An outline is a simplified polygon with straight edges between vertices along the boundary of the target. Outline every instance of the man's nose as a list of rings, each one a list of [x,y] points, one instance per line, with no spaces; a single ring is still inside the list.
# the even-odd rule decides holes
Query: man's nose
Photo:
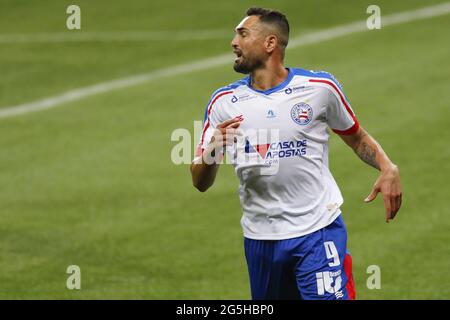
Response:
[[[237,45],[238,47],[237,38],[238,37],[234,36],[231,42],[231,46],[233,49],[237,47]]]

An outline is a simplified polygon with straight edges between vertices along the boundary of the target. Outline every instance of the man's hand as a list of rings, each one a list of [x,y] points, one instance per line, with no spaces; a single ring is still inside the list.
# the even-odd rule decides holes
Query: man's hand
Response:
[[[214,132],[210,143],[216,148],[233,145],[236,141],[236,136],[243,134],[238,130],[238,129],[244,119],[240,116],[228,120],[218,124]]]
[[[365,200],[365,202],[370,202],[374,200],[379,192],[381,192],[383,196],[384,204],[386,211],[386,222],[388,222],[394,218],[399,210],[401,206],[402,198],[402,192],[398,167],[394,165],[389,169],[381,172],[373,187],[372,191],[369,195]]]
[[[208,156],[210,155],[213,157],[220,151],[224,150],[225,146],[232,146],[237,140],[236,136],[243,134],[238,130],[238,128],[243,120],[242,116],[237,116],[237,117],[225,121],[217,125],[212,137],[210,143],[205,151]]]
[[[243,120],[242,116],[237,117],[220,123],[215,129],[209,145],[203,152],[201,156],[192,163],[190,168],[192,177],[193,184],[199,191],[204,192],[213,185],[219,166],[218,156],[222,156],[222,152],[225,147],[233,144],[236,140],[236,136],[242,134],[237,130]]]

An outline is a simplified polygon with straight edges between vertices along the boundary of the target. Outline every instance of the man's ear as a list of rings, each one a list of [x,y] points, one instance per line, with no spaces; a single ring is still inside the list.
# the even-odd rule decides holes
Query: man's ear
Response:
[[[278,44],[278,38],[274,35],[270,35],[266,37],[265,42],[265,47],[267,52],[270,53],[274,51]]]

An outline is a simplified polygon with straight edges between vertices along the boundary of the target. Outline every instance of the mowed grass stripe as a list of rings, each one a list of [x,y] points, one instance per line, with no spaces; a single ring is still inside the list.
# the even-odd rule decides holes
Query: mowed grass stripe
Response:
[[[0,118],[5,118],[52,108],[68,102],[75,101],[90,96],[141,84],[146,82],[207,69],[223,65],[229,63],[232,59],[232,55],[227,54],[219,56],[213,57],[194,62],[129,77],[101,83],[87,87],[72,90],[57,96],[51,97],[36,101],[19,105],[6,107],[0,109]],[[311,33],[291,40],[290,49],[309,44],[316,43],[348,35],[357,32],[368,31],[365,20]],[[450,2],[418,9],[385,16],[383,25],[387,26],[444,15],[450,13]]]

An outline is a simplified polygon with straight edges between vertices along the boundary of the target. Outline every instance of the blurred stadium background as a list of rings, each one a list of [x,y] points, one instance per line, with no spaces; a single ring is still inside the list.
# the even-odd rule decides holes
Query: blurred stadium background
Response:
[[[193,120],[202,120],[205,105],[215,89],[241,77],[232,71],[230,63],[152,81],[75,100],[48,110],[0,118],[0,299],[89,299],[249,299],[250,295],[239,222],[241,214],[237,193],[238,182],[230,165],[221,169],[216,185],[205,195],[192,188],[188,165],[175,165],[170,161],[172,131],[177,128],[193,129]],[[341,82],[363,126],[377,138],[401,169],[404,193],[404,205],[395,221],[386,225],[381,198],[370,204],[363,203],[378,173],[362,163],[336,136],[332,137],[330,152],[331,167],[346,200],[343,210],[349,233],[349,247],[354,259],[354,273],[359,299],[450,299],[449,199],[450,121],[450,18],[449,14],[385,27],[380,30],[360,32],[334,39],[291,49],[287,54],[286,65],[332,72]],[[293,37],[368,18],[365,9],[371,4],[380,5],[382,16],[443,3],[431,0],[365,1],[239,1],[94,1],[90,0],[64,1],[0,0],[0,110],[62,94],[70,90],[204,59],[229,52],[233,30],[249,6],[256,5],[275,8],[287,13]],[[81,7],[81,31],[67,31],[66,26],[66,7],[75,3]],[[81,290],[66,289],[66,267],[73,264],[81,267]],[[381,269],[381,290],[369,290],[366,286],[368,265],[379,265]]]

